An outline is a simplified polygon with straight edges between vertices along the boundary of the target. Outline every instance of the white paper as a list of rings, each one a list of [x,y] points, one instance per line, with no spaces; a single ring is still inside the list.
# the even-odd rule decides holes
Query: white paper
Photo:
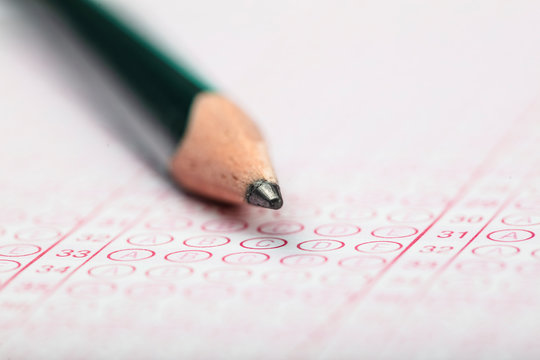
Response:
[[[92,79],[108,89],[106,81],[88,77],[53,48],[12,4],[1,4],[0,115],[0,352],[4,358],[253,359],[323,359],[398,358],[433,359],[538,359],[540,247],[540,104],[537,97],[540,86],[539,5],[532,2],[442,3],[286,3],[198,2],[161,4],[124,2],[111,4],[136,19],[173,54],[185,56],[254,115],[267,138],[285,198],[283,210],[271,211],[251,207],[225,208],[182,194],[155,165],[147,147],[166,153],[157,136],[146,145],[114,125],[138,113],[109,90],[100,94],[85,87]]]

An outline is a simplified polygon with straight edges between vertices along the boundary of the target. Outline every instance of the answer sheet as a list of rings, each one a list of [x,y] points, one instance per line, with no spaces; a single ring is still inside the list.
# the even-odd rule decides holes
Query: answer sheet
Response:
[[[251,207],[229,208],[188,196],[173,185],[144,147],[167,153],[157,133],[146,146],[110,125],[122,117],[136,117],[137,111],[111,94],[89,96],[86,84],[96,79],[78,70],[31,22],[26,10],[6,1],[0,7],[0,357],[8,359],[111,359],[536,359],[540,358],[540,82],[540,8],[538,3],[450,2],[384,6],[378,2],[332,4],[325,2],[258,4],[202,2],[155,7],[151,1],[115,1],[109,5],[137,20],[172,53],[201,61],[197,67],[253,114],[268,140],[286,204],[278,212]]]

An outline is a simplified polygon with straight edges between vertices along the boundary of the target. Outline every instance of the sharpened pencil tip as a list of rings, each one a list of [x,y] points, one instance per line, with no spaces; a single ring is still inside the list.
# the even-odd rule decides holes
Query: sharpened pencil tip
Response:
[[[283,204],[283,200],[280,191],[279,185],[265,180],[257,180],[251,184],[248,188],[246,192],[246,201],[250,204],[276,210],[281,208]]]

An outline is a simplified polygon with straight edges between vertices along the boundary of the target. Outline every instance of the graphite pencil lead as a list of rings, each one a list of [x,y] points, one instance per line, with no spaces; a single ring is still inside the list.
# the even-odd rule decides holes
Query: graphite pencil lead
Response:
[[[250,184],[246,192],[246,201],[250,204],[276,210],[282,207],[283,201],[280,191],[279,185],[265,180],[258,180]]]

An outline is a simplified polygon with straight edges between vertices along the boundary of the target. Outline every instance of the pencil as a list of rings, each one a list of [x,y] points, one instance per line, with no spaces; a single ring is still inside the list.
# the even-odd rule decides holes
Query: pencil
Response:
[[[272,209],[279,209],[283,203],[278,182],[271,164],[263,138],[253,121],[235,104],[206,85],[191,72],[179,64],[172,61],[103,7],[88,0],[44,0],[49,6],[96,52],[126,86],[149,111],[157,122],[178,145],[170,160],[169,167],[172,178],[187,191],[222,202],[236,204],[245,203]]]

